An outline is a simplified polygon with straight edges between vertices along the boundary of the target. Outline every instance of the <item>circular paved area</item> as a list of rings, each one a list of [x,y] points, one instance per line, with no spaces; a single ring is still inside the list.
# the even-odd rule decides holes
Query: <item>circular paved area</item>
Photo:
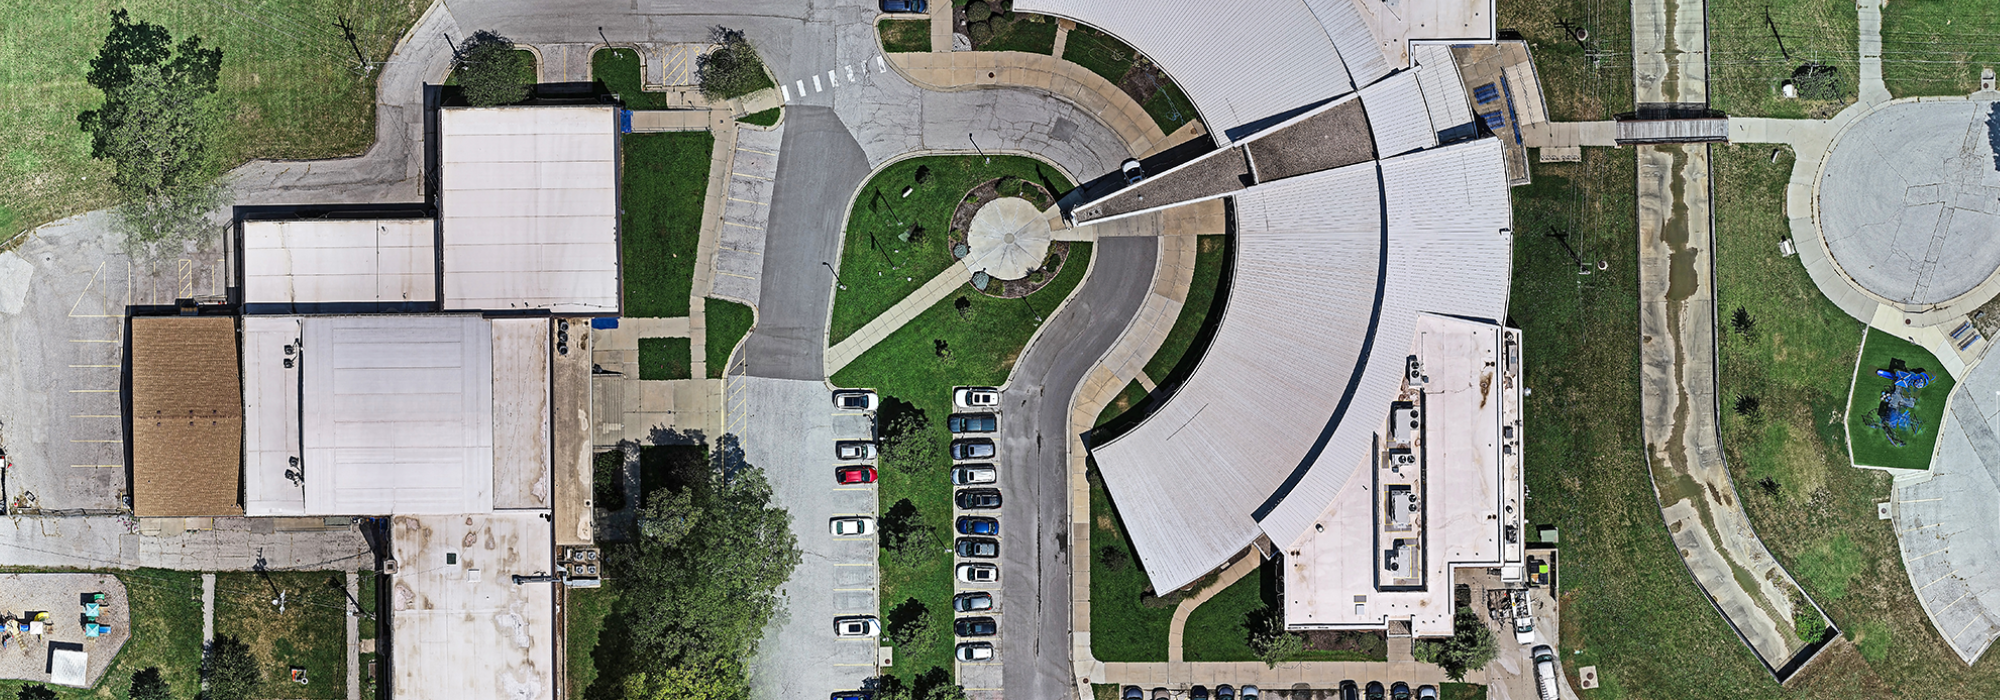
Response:
[[[1818,184],[1820,225],[1830,251],[1842,270],[1864,289],[1896,302],[1918,306],[1944,302],[1971,291],[2000,267],[2000,173],[1993,142],[2000,139],[2000,117],[1992,117],[1996,103],[1952,101],[1893,104],[1864,117],[1838,138]]]
[[[1020,279],[1040,265],[1046,256],[1051,236],[1051,230],[1047,221],[1034,205],[1022,198],[1008,197],[984,204],[974,216],[968,231],[969,254],[965,258],[966,267],[973,272],[984,271],[993,278],[1005,280]]]

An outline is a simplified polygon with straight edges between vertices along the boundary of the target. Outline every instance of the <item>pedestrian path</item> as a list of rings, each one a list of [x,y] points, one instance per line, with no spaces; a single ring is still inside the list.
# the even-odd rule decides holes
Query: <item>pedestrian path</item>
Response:
[[[892,55],[891,64],[910,82],[927,90],[948,91],[996,87],[1030,88],[1053,94],[1079,106],[1114,130],[1134,155],[1151,155],[1174,144],[1138,103],[1115,85],[1080,65],[1045,55],[1017,52],[966,51],[945,53],[900,53]]]
[[[342,605],[346,611],[345,620],[346,646],[346,700],[362,700],[361,684],[359,620],[358,611],[352,607],[353,602],[347,602]],[[345,572],[345,591],[350,600],[359,600],[359,577],[356,571],[350,570]]]
[[[950,52],[953,48],[955,20],[954,11],[945,5],[940,4],[939,8],[930,14],[930,44],[932,52]]]
[[[756,306],[760,299],[763,258],[773,181],[776,173],[784,126],[780,125],[768,129],[746,126],[733,128],[734,149],[727,170],[726,188],[722,194],[721,212],[711,237],[709,222],[704,222],[696,296],[713,296]]]
[[[1218,594],[1259,569],[1263,559],[1252,551],[1246,553],[1228,566],[1212,584],[1193,595],[1183,599],[1178,603],[1171,621],[1168,636],[1168,663],[1184,662],[1183,640],[1186,622],[1194,610]]]
[[[837,344],[827,349],[824,356],[825,376],[830,377],[910,321],[969,282],[972,274],[959,260],[906,297]]]
[[[205,645],[214,639],[214,605],[217,577],[213,571],[201,574],[202,588],[203,624],[203,641]]]

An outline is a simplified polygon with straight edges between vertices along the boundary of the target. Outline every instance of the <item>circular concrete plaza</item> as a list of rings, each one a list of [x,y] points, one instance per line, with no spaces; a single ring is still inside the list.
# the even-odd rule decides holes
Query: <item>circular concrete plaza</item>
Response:
[[[1047,253],[1051,237],[1051,228],[1041,212],[1025,199],[1014,197],[1004,197],[983,205],[974,216],[968,231],[969,252],[965,258],[966,267],[973,272],[983,271],[995,279],[1010,280],[1023,278],[1042,263]]]
[[[1900,102],[1864,116],[1837,139],[1819,182],[1819,225],[1833,257],[1843,271],[1867,291],[1907,306],[1946,302],[1973,290],[2000,268],[2000,168],[1993,143],[2000,138],[2000,118],[1992,101]]]

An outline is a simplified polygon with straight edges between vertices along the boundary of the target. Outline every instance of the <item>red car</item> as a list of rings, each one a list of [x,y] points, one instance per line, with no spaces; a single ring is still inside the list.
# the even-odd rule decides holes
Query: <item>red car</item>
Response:
[[[865,466],[848,466],[839,468],[835,471],[838,484],[861,484],[874,483],[877,479],[877,473],[874,468]]]

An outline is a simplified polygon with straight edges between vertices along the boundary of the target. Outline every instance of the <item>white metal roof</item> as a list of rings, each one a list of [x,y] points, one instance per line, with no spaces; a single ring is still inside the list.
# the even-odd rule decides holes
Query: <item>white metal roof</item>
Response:
[[[402,304],[435,302],[437,289],[436,230],[433,219],[389,219],[381,220],[340,220],[244,221],[243,229],[244,302],[254,308],[259,305],[284,305],[283,311],[294,311],[293,305],[320,304]]]
[[[1437,145],[1437,130],[1432,126],[1415,71],[1403,71],[1361,89],[1360,97],[1367,112],[1369,124],[1375,140],[1377,153],[1383,156],[1392,156]]]
[[[1170,2],[1139,0],[1020,0],[1017,10],[1067,17],[1108,32],[1144,53],[1166,71],[1196,106],[1210,132],[1223,139],[1230,129],[1354,90],[1347,71],[1326,32],[1307,5],[1297,0],[1266,0],[1245,4],[1198,1]]]
[[[1423,91],[1426,105],[1433,127],[1440,131],[1472,122],[1473,114],[1465,95],[1465,91],[1455,58],[1449,46],[1434,44],[1417,44],[1412,47],[1413,67]]]
[[[244,509],[247,516],[304,515],[305,509],[304,489],[287,479],[284,472],[292,468],[291,459],[302,457],[300,426],[300,367],[301,318],[296,316],[245,316],[242,320],[242,356],[244,415]]]
[[[518,107],[445,109],[440,112],[445,308],[474,310],[537,309],[581,313],[610,313],[619,310],[617,213],[616,109],[594,107]]]
[[[1356,4],[1358,0],[1303,0],[1324,27],[1332,43],[1336,46],[1352,80],[1358,85],[1367,85],[1388,74],[1392,67],[1385,58],[1382,42],[1378,40],[1369,25],[1369,19]]]
[[[512,577],[553,573],[552,525],[532,511],[488,514],[394,517],[390,537],[400,570],[393,576],[392,623],[395,642],[394,697],[415,699],[458,698],[532,700],[554,698],[555,656],[554,594],[551,583],[514,584]]]
[[[494,508],[502,509],[539,509],[551,507],[550,442],[550,321],[545,318],[515,319],[492,319],[493,485]]]
[[[476,316],[384,316],[307,317],[301,320],[304,341],[302,441],[305,477],[305,512],[312,515],[343,515],[486,512],[493,510],[493,413],[492,332],[488,321]]]

